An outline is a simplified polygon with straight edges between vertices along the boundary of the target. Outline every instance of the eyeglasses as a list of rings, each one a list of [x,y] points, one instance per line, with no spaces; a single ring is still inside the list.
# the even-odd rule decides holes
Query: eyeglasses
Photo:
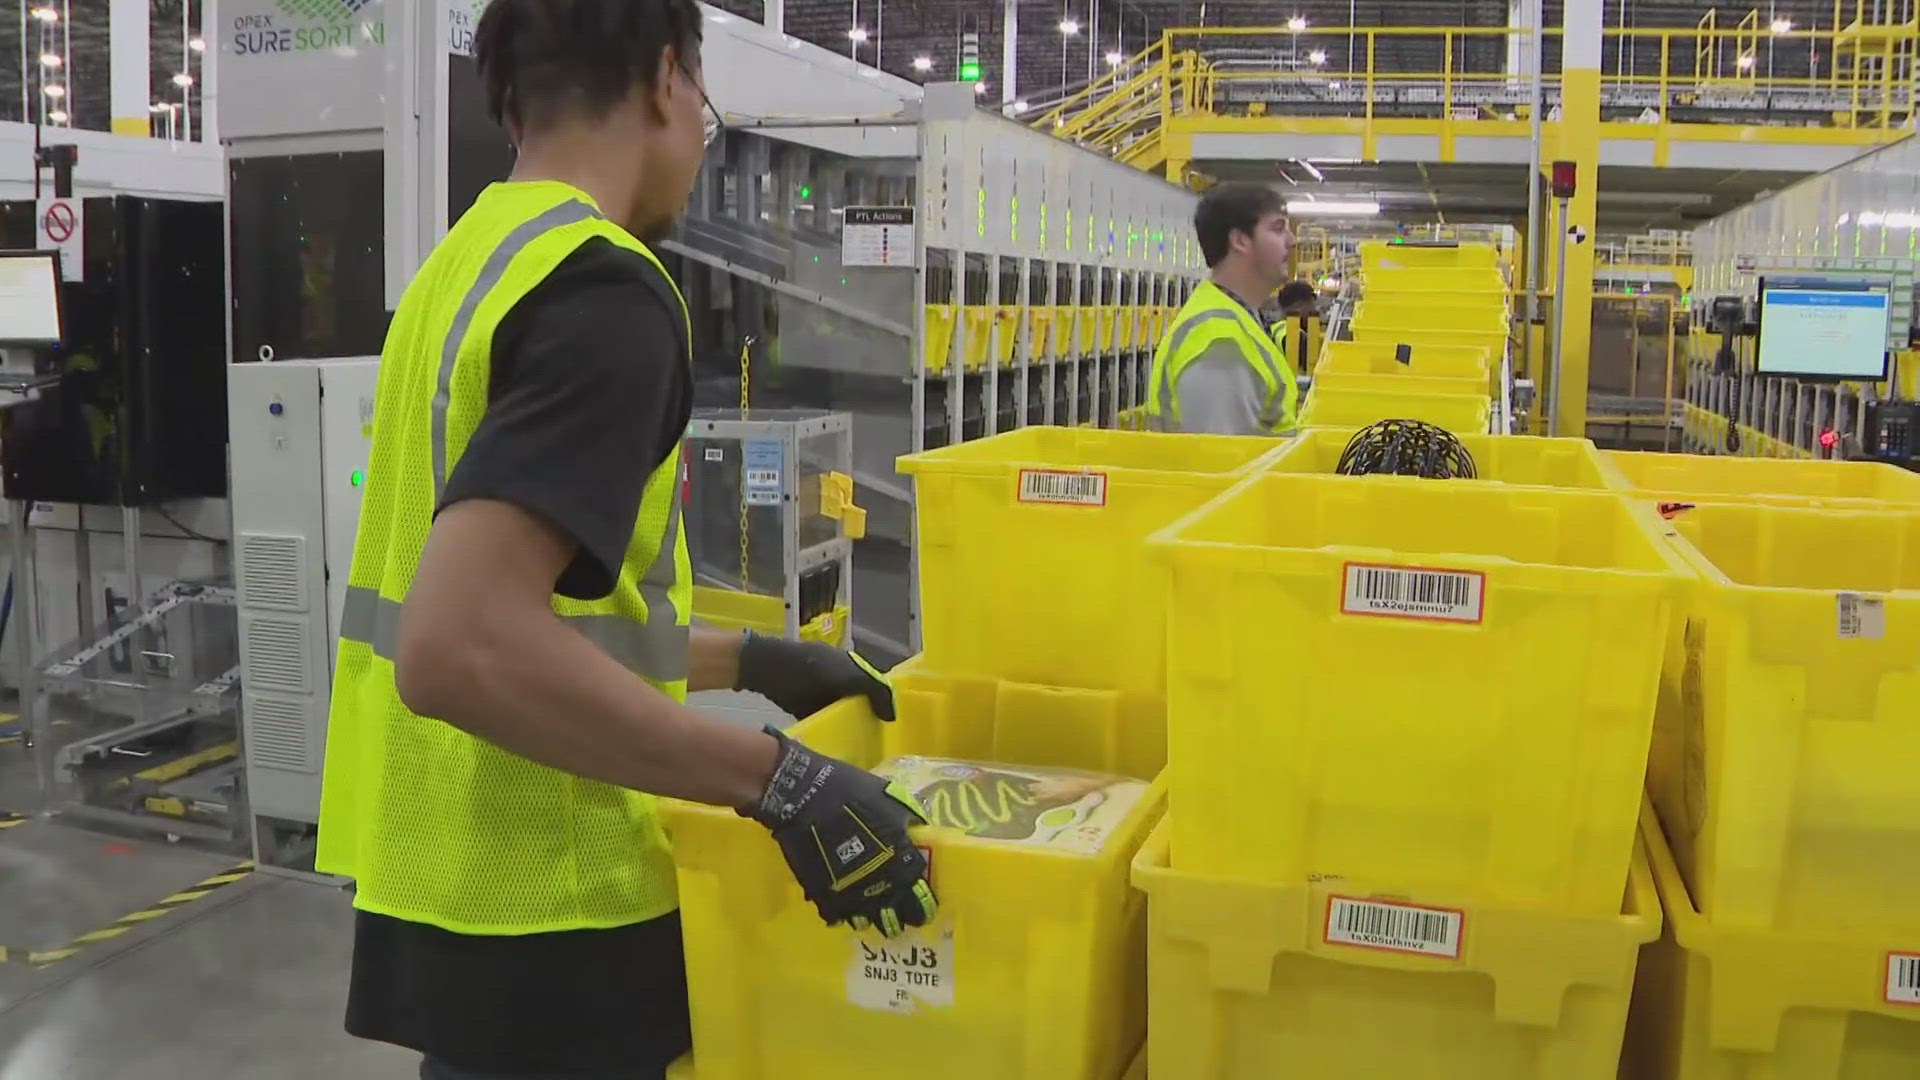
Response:
[[[722,117],[695,75],[684,63],[680,64],[682,72],[700,95],[706,114],[703,118],[703,147],[711,147],[725,127]]]

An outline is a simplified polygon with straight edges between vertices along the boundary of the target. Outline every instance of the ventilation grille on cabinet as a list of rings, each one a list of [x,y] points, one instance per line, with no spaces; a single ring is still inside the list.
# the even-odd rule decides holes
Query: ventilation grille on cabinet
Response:
[[[308,703],[263,697],[249,694],[245,699],[247,756],[251,766],[281,769],[311,773],[315,771],[308,736]]]
[[[243,688],[254,690],[275,690],[301,694],[309,693],[307,625],[301,621],[267,617],[251,617],[243,620],[246,649],[242,678]]]
[[[306,581],[303,537],[248,533],[241,536],[241,605],[247,607],[300,611],[306,608]]]

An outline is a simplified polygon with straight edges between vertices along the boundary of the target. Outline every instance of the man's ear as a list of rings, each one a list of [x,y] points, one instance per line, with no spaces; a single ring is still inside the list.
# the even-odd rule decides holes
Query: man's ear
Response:
[[[660,61],[651,84],[647,89],[645,104],[648,120],[657,125],[666,125],[677,94],[688,92],[682,80],[681,67],[682,61],[677,47],[669,45],[662,52]]]
[[[1229,242],[1230,250],[1240,253],[1246,253],[1252,250],[1253,244],[1253,237],[1248,231],[1234,229],[1229,231]]]

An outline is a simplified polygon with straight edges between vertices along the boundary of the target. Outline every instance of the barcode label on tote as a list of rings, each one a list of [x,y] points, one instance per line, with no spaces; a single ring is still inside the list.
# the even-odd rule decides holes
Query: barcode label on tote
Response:
[[[1102,473],[1091,473],[1038,470],[1020,470],[1018,501],[1029,502],[1104,507],[1107,499],[1107,476]]]
[[[1920,1005],[1920,954],[1909,954],[1893,953],[1888,956],[1887,984],[1885,998],[1890,1004]]]
[[[1885,604],[1883,598],[1848,592],[1836,593],[1837,626],[1838,636],[1842,639],[1856,639],[1881,640],[1885,633]]]
[[[1459,958],[1464,915],[1458,911],[1376,901],[1364,901],[1335,896],[1330,898],[1324,940],[1329,943],[1448,958]]]
[[[1485,578],[1481,573],[1359,564],[1346,565],[1343,611],[1350,614],[1376,615],[1475,623],[1482,621]]]

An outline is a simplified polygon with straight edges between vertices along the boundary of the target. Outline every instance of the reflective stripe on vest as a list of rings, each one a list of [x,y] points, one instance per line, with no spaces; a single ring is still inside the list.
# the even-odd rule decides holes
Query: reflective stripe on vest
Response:
[[[1160,430],[1179,428],[1178,383],[1182,371],[1218,340],[1231,340],[1247,363],[1253,368],[1265,391],[1259,414],[1260,423],[1269,431],[1280,434],[1295,427],[1294,410],[1298,392],[1289,364],[1266,331],[1260,328],[1240,304],[1211,281],[1203,281],[1177,315],[1169,332],[1156,350],[1149,381],[1148,416]]]
[[[489,255],[474,282],[463,297],[441,350],[431,414],[434,492],[436,499],[444,489],[448,472],[446,457],[446,422],[450,399],[450,385],[456,363],[480,302],[500,284],[513,260],[533,242],[553,230],[599,216],[590,204],[578,200],[567,200],[519,226]]]
[[[666,914],[677,905],[673,865],[651,796],[542,766],[440,721],[414,715],[400,700],[393,678],[402,608],[444,486],[487,409],[494,333],[508,312],[584,242],[599,237],[660,264],[644,244],[600,216],[586,195],[565,184],[501,183],[487,189],[424,264],[395,314],[382,355],[372,450],[341,624],[327,742],[316,868],[356,879],[356,907],[466,934],[518,934],[630,924]],[[684,701],[692,583],[679,506],[680,455],[677,449],[646,478],[639,511],[611,595],[591,602],[553,597],[558,617],[662,692]]]

